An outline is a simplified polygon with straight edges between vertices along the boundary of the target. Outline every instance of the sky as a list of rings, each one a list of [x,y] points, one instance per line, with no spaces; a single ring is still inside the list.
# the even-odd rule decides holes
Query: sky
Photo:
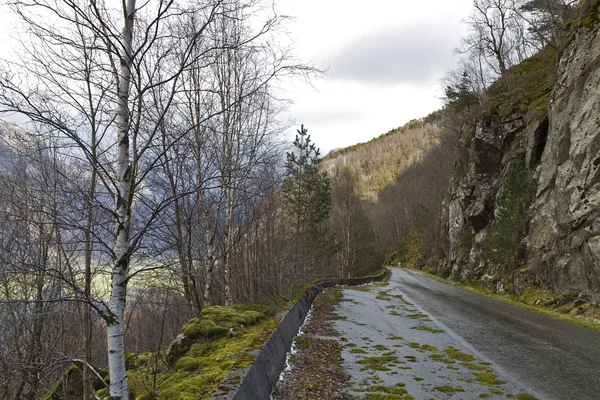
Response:
[[[370,140],[413,119],[423,117],[440,108],[442,92],[440,80],[448,70],[454,68],[458,61],[454,52],[465,32],[463,21],[472,9],[472,0],[276,0],[276,12],[294,17],[286,25],[298,58],[326,72],[325,76],[313,79],[310,85],[301,81],[285,82],[282,96],[293,101],[286,116],[298,124],[304,124],[323,154],[335,149]],[[0,47],[0,54],[5,54],[10,42],[5,38],[15,24],[6,11],[4,3],[0,3]],[[296,127],[288,132],[292,141]]]
[[[331,150],[370,140],[413,119],[423,117],[440,108],[442,93],[440,81],[447,71],[455,67],[458,61],[453,49],[459,46],[466,29],[462,22],[472,10],[472,0],[370,0],[366,1],[346,0],[280,0],[279,12],[294,16],[288,27],[299,57],[321,69],[327,69],[327,76],[312,81],[312,86],[301,83],[290,84],[285,93],[294,101],[288,112],[290,117],[307,128],[313,140],[324,154]]]

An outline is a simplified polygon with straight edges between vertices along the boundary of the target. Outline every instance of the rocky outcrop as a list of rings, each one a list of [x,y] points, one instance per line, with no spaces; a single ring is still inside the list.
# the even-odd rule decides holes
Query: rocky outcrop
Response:
[[[493,112],[477,123],[471,136],[462,139],[468,147],[468,161],[456,170],[451,184],[452,188],[443,219],[449,242],[446,258],[440,269],[451,270],[451,279],[484,281],[499,291],[510,290],[519,293],[532,284],[551,288],[558,293],[568,293],[600,301],[600,35],[596,27],[581,27],[560,59],[556,84],[552,94],[547,114],[533,119],[525,112],[503,117]]]
[[[581,293],[600,301],[600,37],[597,30],[584,29],[579,32],[568,50],[563,56],[559,70],[558,80],[549,113],[550,134],[539,166],[536,170],[537,190],[533,209],[528,246],[530,261],[538,260],[548,275],[549,283],[556,291]]]
[[[527,126],[522,116],[514,115],[503,119],[496,115],[477,123],[472,140],[466,140],[470,145],[468,155],[469,161],[463,169],[456,171],[452,184],[452,194],[448,206],[447,227],[450,247],[444,268],[452,268],[451,278],[464,280],[489,279],[500,272],[489,263],[486,256],[491,247],[489,241],[499,215],[502,193],[506,192],[507,174],[517,166],[524,165],[526,156],[533,151],[527,151],[536,136],[533,132],[539,124]]]

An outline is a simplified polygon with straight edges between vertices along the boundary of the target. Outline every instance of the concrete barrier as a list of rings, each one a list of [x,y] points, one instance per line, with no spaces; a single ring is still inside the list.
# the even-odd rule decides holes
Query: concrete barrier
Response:
[[[285,365],[286,358],[293,342],[309,311],[313,301],[325,288],[341,285],[355,286],[369,283],[375,281],[382,281],[386,279],[390,272],[387,268],[380,273],[373,276],[354,278],[325,280],[317,283],[308,288],[299,298],[282,319],[274,330],[262,349],[256,352],[256,358],[253,364],[246,369],[231,371],[211,399],[216,400],[268,400]]]

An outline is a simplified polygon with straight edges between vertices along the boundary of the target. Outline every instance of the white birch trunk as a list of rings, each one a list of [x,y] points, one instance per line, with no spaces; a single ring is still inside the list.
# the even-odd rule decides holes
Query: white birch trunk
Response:
[[[122,34],[122,52],[118,83],[117,126],[118,131],[117,156],[117,193],[115,201],[115,210],[116,218],[114,252],[116,260],[112,278],[111,296],[108,307],[111,318],[107,323],[108,358],[110,379],[110,395],[112,400],[129,400],[129,393],[124,354],[124,342],[123,315],[126,303],[127,283],[129,260],[129,252],[131,185],[132,174],[129,151],[129,130],[130,120],[128,103],[129,99],[132,62],[132,50],[134,15],[136,0],[127,0],[124,12],[125,22]]]
[[[227,189],[226,208],[226,214],[225,218],[226,222],[225,233],[225,252],[223,260],[224,266],[224,282],[225,304],[226,306],[230,306],[233,302],[231,294],[230,279],[231,281],[230,259],[230,255],[232,251],[233,210],[231,195],[231,189]],[[228,185],[232,185],[230,181]]]
[[[215,235],[211,224],[209,207],[203,192],[202,189],[199,194],[204,216],[205,224],[205,228],[204,232],[206,245],[206,259],[204,267],[205,277],[203,296],[203,307],[208,307],[212,305],[212,298],[213,292],[212,281],[213,271],[216,265],[216,262],[214,258],[214,239]]]

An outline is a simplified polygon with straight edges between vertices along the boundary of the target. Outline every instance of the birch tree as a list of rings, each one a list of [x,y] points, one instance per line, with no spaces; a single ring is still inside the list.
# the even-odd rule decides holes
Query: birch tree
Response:
[[[32,45],[25,46],[20,60],[7,66],[7,73],[0,82],[3,110],[22,113],[50,134],[59,136],[74,157],[85,159],[114,200],[112,245],[106,242],[104,250],[112,259],[110,293],[105,305],[86,299],[106,321],[111,398],[127,399],[129,395],[124,358],[123,317],[129,280],[141,270],[131,270],[132,257],[143,243],[145,234],[169,199],[163,198],[145,208],[143,198],[153,194],[142,192],[146,176],[155,164],[148,151],[158,139],[158,128],[165,111],[149,109],[147,98],[151,88],[165,87],[167,109],[178,91],[180,74],[190,62],[189,45],[201,39],[203,32],[220,11],[221,1],[201,3],[193,10],[202,20],[194,34],[188,35],[169,29],[185,11],[173,1],[160,1],[136,6],[135,0],[126,0],[118,10],[106,3],[61,1],[56,4],[42,0],[29,3],[14,2],[14,10],[23,19],[31,33]],[[102,131],[101,139],[90,140],[92,121],[98,121]],[[158,62],[172,67],[168,74],[156,77],[153,68]],[[88,49],[95,51],[90,69],[80,64],[89,56]],[[95,207],[109,208],[96,201]],[[93,147],[101,150],[94,154]]]
[[[236,256],[247,237],[247,231],[257,216],[260,203],[271,190],[267,182],[274,186],[279,182],[264,179],[265,173],[279,163],[281,153],[279,136],[285,126],[276,121],[284,103],[273,96],[272,83],[284,78],[311,75],[315,70],[296,61],[288,49],[277,44],[274,39],[284,18],[276,14],[268,15],[258,26],[249,24],[255,10],[247,4],[234,0],[226,6],[227,12],[217,17],[209,29],[208,42],[196,47],[195,52],[202,53],[207,46],[219,49],[209,61],[201,60],[184,72],[182,97],[176,112],[170,113],[167,130],[189,129],[193,134],[164,154],[164,179],[175,199],[173,204],[174,218],[170,226],[171,238],[178,257],[183,287],[190,304],[199,309],[216,303],[230,304],[236,300],[231,287],[237,285],[234,269],[248,267],[236,264]],[[195,190],[190,190],[190,180],[195,182]]]
[[[211,236],[219,258],[228,267],[222,272],[228,281],[231,275],[229,256],[243,235],[239,221],[246,217],[238,208],[251,194],[250,175],[273,156],[267,140],[274,131],[267,127],[274,115],[269,88],[270,82],[281,76],[312,73],[313,69],[296,62],[287,51],[259,39],[269,36],[281,18],[273,13],[253,30],[245,18],[267,12],[257,1],[207,0],[191,3],[163,0],[140,3],[127,0],[117,7],[106,1],[36,0],[29,2],[17,0],[11,4],[27,31],[18,56],[4,62],[0,79],[0,111],[18,113],[30,119],[29,127],[51,139],[68,166],[85,165],[82,196],[85,200],[81,219],[67,222],[83,236],[83,259],[70,258],[70,267],[78,278],[62,277],[75,299],[92,308],[106,323],[111,398],[126,400],[129,396],[124,357],[124,312],[131,280],[155,269],[164,269],[173,263],[169,256],[160,256],[166,248],[159,239],[169,227],[160,216],[174,207],[179,211],[176,224],[182,225],[182,201],[196,198],[206,205],[204,226]],[[191,153],[203,154],[209,145],[219,159],[199,160],[197,177],[181,186],[173,179],[168,190],[152,184],[162,171],[170,178],[175,177],[172,155],[190,145]],[[195,282],[193,257],[181,247],[177,257],[188,282],[183,284],[189,298],[201,287]],[[92,262],[106,270],[95,279],[110,277],[107,296],[92,290]],[[185,100],[194,91],[201,100],[209,92],[209,102],[199,101],[192,105],[196,112],[188,119]],[[85,355],[89,353],[90,330],[84,321]],[[239,31],[223,25],[223,21],[237,21]],[[232,295],[225,290],[225,302],[232,302]],[[212,78],[206,86],[200,81],[208,76]]]

